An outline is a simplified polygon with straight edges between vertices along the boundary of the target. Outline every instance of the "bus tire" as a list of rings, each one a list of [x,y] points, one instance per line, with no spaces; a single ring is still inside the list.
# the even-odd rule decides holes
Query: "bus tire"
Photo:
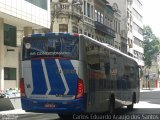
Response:
[[[132,104],[131,105],[127,105],[127,109],[129,110],[133,110],[134,106],[134,103],[136,103],[136,96],[134,92],[132,99]]]
[[[110,114],[114,114],[115,110],[115,101],[114,96],[111,96],[111,97],[109,105],[109,112]]]

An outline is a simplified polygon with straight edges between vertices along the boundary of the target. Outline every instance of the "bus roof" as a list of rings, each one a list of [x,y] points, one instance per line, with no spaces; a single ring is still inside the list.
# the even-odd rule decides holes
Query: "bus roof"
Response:
[[[138,66],[138,64],[135,58],[132,57],[122,52],[118,49],[117,49],[106,43],[103,43],[96,40],[92,38],[82,34],[79,35],[82,36],[88,39],[92,42],[98,45],[100,45],[107,48],[120,54],[127,57],[128,58],[129,58],[135,61],[137,64]]]
[[[24,37],[45,37],[43,36],[47,37],[58,36],[79,36],[79,34],[75,33],[59,32],[55,32],[53,33],[52,32],[48,33],[36,34],[30,34]]]

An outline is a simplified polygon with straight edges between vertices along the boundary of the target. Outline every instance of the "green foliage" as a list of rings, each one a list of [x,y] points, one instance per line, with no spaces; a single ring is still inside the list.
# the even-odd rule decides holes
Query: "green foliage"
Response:
[[[150,68],[152,65],[152,58],[153,60],[155,56],[158,52],[159,54],[160,47],[160,43],[159,38],[158,38],[153,34],[152,29],[148,26],[144,26],[144,59],[146,67]]]

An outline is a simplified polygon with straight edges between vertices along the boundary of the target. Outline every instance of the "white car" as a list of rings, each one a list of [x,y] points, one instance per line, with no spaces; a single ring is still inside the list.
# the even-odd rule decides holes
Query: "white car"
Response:
[[[12,89],[7,89],[5,92],[5,98],[11,98],[20,97],[20,92],[18,90]]]

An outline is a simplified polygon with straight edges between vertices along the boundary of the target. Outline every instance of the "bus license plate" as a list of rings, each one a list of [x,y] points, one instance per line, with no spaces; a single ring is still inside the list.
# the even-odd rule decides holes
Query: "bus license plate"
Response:
[[[47,103],[43,106],[46,108],[55,108],[55,104],[51,104]]]

